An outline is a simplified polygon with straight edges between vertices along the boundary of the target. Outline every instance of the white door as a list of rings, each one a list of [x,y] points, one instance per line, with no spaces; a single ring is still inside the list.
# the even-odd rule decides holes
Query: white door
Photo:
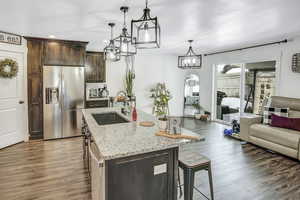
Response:
[[[25,131],[25,125],[26,121],[25,112],[25,104],[19,101],[25,101],[24,96],[25,93],[24,88],[24,53],[19,52],[5,51],[0,49],[0,60],[7,58],[17,61],[19,68],[17,76],[11,79],[7,78],[0,78],[0,149],[19,142],[24,141]]]

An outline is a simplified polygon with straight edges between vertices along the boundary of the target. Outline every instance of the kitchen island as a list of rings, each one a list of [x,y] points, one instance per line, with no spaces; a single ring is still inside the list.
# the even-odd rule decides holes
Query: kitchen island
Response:
[[[185,135],[196,136],[198,140],[182,139],[172,139],[154,135],[159,131],[158,126],[148,127],[143,127],[139,125],[139,121],[155,121],[155,117],[144,112],[138,111],[138,122],[131,122],[131,115],[127,116],[121,113],[121,108],[98,108],[96,109],[83,109],[83,115],[88,132],[90,134],[89,151],[92,192],[92,196],[93,200],[162,200],[172,200],[177,199],[178,156],[178,149],[180,145],[197,141],[205,140],[199,135],[183,128],[182,131]],[[103,125],[96,121],[95,114],[114,113],[128,121],[121,123]]]

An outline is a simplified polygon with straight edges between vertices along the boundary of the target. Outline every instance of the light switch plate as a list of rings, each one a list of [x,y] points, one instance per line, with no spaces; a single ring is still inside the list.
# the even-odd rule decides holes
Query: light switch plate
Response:
[[[154,166],[154,175],[157,175],[162,174],[167,172],[167,164],[165,163],[163,164]]]

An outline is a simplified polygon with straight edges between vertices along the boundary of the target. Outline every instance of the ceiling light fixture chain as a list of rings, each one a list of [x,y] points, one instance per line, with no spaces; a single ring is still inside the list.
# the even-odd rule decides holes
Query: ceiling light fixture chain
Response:
[[[111,39],[109,40],[113,40],[113,29],[115,25],[115,23],[111,23],[107,24],[111,27]]]
[[[188,41],[190,45],[187,53],[186,56],[191,56],[196,55],[194,51],[193,50],[192,46],[193,40],[188,40]]]
[[[130,7],[123,6],[119,9],[124,13],[123,16],[123,30],[125,27],[127,31],[126,17],[126,13],[128,12],[129,8]]]
[[[133,44],[131,34],[130,36],[127,30],[126,17],[126,13],[127,13],[129,9],[130,8],[126,6],[122,6],[120,9],[123,14],[123,26],[121,34],[116,38],[114,40],[115,43],[118,48],[120,48],[119,55],[122,56],[131,56],[135,54],[136,54],[136,48]]]

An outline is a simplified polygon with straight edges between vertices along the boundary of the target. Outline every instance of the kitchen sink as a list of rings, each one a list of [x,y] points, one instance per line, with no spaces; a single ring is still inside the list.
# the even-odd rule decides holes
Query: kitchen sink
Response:
[[[110,112],[106,113],[98,113],[92,114],[93,118],[95,119],[99,126],[100,125],[107,125],[111,124],[126,123],[130,122],[130,121],[126,119],[116,112]]]

